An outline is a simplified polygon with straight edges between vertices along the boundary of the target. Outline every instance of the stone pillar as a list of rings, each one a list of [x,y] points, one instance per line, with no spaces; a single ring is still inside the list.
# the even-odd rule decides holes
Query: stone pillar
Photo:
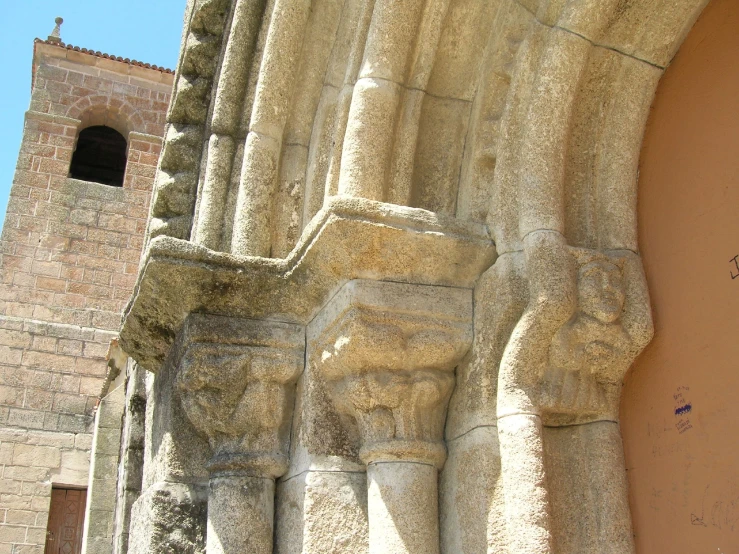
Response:
[[[315,351],[323,378],[327,381],[330,395],[348,430],[360,443],[360,458],[367,466],[370,554],[432,554],[439,551],[437,473],[447,457],[442,438],[447,406],[454,384],[454,369],[471,344],[472,291],[450,288],[352,280],[337,294],[318,317],[323,328]]]
[[[116,506],[113,533],[113,554],[126,554],[128,550],[131,511],[134,503],[141,495],[143,474],[146,395],[145,370],[129,359],[127,370],[125,398],[125,409],[123,418],[116,498]]]
[[[249,130],[245,143],[239,187],[237,195],[231,249],[232,254],[268,257],[271,251],[272,213],[272,203],[278,176],[284,129],[288,118],[293,89],[295,83],[294,74],[298,66],[304,33],[310,11],[311,2],[304,0],[278,0],[274,3],[273,14],[263,49],[258,85],[254,98]]]
[[[424,19],[424,8],[431,10],[428,2],[413,0],[398,2],[391,0],[377,0],[374,4],[373,14],[364,51],[364,56],[352,97],[342,156],[338,193],[347,195],[387,202],[387,180],[395,143],[396,124],[405,89],[409,83],[414,62],[413,57],[423,38],[419,37]]]
[[[370,462],[367,468],[368,490],[368,508],[370,548],[370,554],[395,553],[439,553],[437,469],[434,465],[416,462]]]
[[[131,508],[127,554],[147,554],[155,552],[176,552],[180,554],[202,554],[205,549],[205,533],[207,518],[207,489],[208,475],[205,467],[211,455],[209,444],[199,436],[184,412],[176,384],[182,346],[177,342],[171,349],[168,357],[156,374],[148,373],[145,379],[146,398],[144,436],[143,470],[140,495]]]
[[[275,483],[272,477],[251,476],[247,467],[240,471],[224,472],[212,471],[209,485],[206,548],[207,554],[221,554],[247,552],[267,553],[272,551],[274,500]]]
[[[81,550],[83,554],[100,554],[112,552],[113,525],[116,497],[117,469],[122,420],[125,400],[125,386],[120,379],[111,384],[114,388],[101,400],[96,413],[94,433],[83,539]]]
[[[296,379],[303,368],[304,346],[304,328],[295,325],[201,315],[190,315],[183,332],[183,355],[177,380],[183,407],[192,424],[209,442],[213,455],[208,465],[209,481],[206,550],[208,554],[238,554],[245,552],[267,554],[272,552],[275,479],[287,471],[287,450]]]

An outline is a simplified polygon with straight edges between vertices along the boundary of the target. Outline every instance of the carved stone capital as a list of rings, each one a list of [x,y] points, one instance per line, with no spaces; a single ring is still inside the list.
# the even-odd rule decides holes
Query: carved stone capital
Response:
[[[313,360],[326,382],[337,411],[344,416],[347,424],[356,427],[361,441],[360,459],[367,464],[376,461],[420,461],[441,467],[447,457],[442,438],[447,406],[454,384],[454,369],[469,348],[472,337],[472,299],[470,290],[367,281],[352,281],[341,290],[318,317],[314,327]]]
[[[567,322],[558,329],[551,342],[547,366],[542,377],[541,403],[546,423],[550,425],[567,424],[598,419],[618,420],[618,409],[623,378],[631,364],[651,338],[653,331],[647,287],[639,257],[630,251],[604,252],[580,248],[569,248],[577,270],[576,294],[577,302],[575,311]]]
[[[622,381],[630,365],[651,338],[653,331],[647,286],[639,256],[629,251],[601,251],[567,246],[562,236],[552,232],[539,232],[528,235],[525,245],[529,290],[529,304],[512,334],[502,360],[499,380],[498,417],[520,413],[541,415],[545,425],[568,425],[600,420],[617,420]]]
[[[304,331],[299,325],[191,314],[182,332],[183,350],[177,381],[183,407],[193,426],[209,441],[213,454],[209,467],[210,472],[241,471],[267,477],[278,477],[287,470],[287,450],[296,379],[304,366]]]

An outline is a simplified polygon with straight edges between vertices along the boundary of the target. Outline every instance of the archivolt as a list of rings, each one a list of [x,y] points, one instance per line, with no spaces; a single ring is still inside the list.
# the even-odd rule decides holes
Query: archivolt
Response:
[[[154,202],[150,233],[188,238],[215,250],[284,258],[328,195],[345,194],[427,209],[489,224],[500,253],[520,249],[521,236],[539,228],[563,232],[571,245],[636,250],[636,170],[643,128],[657,81],[707,0],[258,0],[191,0]]]

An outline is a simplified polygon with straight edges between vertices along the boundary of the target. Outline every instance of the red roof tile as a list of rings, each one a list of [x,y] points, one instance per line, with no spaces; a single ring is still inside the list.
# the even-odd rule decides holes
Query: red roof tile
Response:
[[[75,46],[61,42],[57,42],[39,39],[38,38],[34,40],[37,43],[41,43],[59,47],[78,52],[89,54],[101,58],[114,60],[136,66],[160,71],[164,73],[174,74],[174,70],[147,63],[120,57],[101,52]]]

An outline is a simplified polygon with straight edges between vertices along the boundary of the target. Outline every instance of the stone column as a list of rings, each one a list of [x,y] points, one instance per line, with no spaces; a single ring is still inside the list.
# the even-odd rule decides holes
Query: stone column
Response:
[[[239,554],[246,552],[269,554],[272,550],[275,479],[287,470],[287,450],[296,379],[303,367],[304,333],[301,327],[288,324],[198,315],[190,315],[184,333],[184,352],[178,376],[183,408],[195,428],[208,439],[213,455],[208,467],[210,478],[209,486],[206,549],[208,554]]]
[[[94,434],[91,457],[90,472],[83,538],[81,552],[85,554],[112,553],[112,535],[116,495],[117,469],[122,419],[125,406],[125,386],[119,378],[111,384],[114,388],[101,400],[96,413]]]
[[[208,500],[208,518],[206,540],[206,550],[208,554],[220,554],[248,552],[261,553],[272,552],[273,523],[275,482],[270,473],[259,475],[259,471],[249,467],[244,467],[227,471],[211,471]]]
[[[181,344],[177,343],[170,350],[168,357],[155,374],[147,374],[144,380],[146,398],[143,431],[142,475],[140,496],[134,502],[131,508],[127,554],[148,554],[154,552],[176,552],[180,554],[203,554],[205,547],[205,530],[207,522],[207,472],[205,466],[210,458],[210,446],[198,435],[184,412],[176,382],[181,354]]]
[[[129,360],[126,379],[125,404],[118,471],[115,517],[113,531],[113,554],[126,554],[128,550],[132,506],[141,495],[143,480],[145,418],[146,400],[146,385],[145,381],[146,371],[131,360]]]
[[[310,11],[311,2],[304,0],[278,0],[274,3],[273,12],[263,49],[261,65],[253,104],[249,130],[245,144],[233,228],[231,252],[238,255],[269,257],[271,248],[273,198],[276,185],[283,142],[283,134],[289,112],[304,33]]]
[[[524,247],[529,286],[529,301],[507,344],[500,366],[497,413],[509,544],[516,553],[538,554],[572,550],[559,548],[555,541],[558,514],[553,514],[543,428],[580,426],[600,422],[616,422],[623,378],[631,363],[652,337],[652,326],[646,284],[638,255],[627,251],[605,252],[568,246],[563,236],[553,231],[538,231],[525,236]],[[562,450],[573,449],[578,463],[573,465],[567,479],[575,482],[575,466],[589,465],[592,469],[582,487],[590,488],[596,501],[588,503],[589,510],[612,515],[605,518],[607,526],[595,524],[582,533],[582,538],[596,537],[596,547],[574,550],[628,553],[633,552],[633,541],[624,508],[627,502],[619,433],[602,435],[584,433],[582,443],[559,445]],[[591,454],[611,450],[613,455],[599,459]],[[613,483],[624,483],[623,487],[613,487]]]
[[[317,340],[318,366],[348,432],[360,442],[360,458],[367,466],[370,554],[432,554],[439,551],[437,474],[447,457],[442,438],[447,406],[454,384],[454,369],[471,344],[472,291],[450,288],[352,280],[340,291],[318,317],[323,328]]]

